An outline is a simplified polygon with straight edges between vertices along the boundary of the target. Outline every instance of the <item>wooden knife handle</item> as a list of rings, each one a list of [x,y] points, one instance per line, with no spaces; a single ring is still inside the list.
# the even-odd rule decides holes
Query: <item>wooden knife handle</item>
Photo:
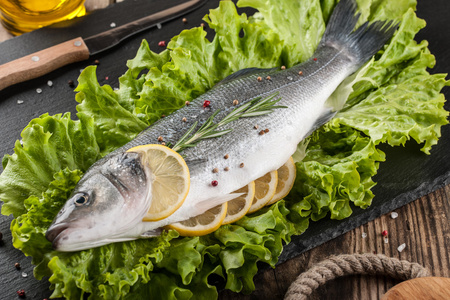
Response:
[[[0,90],[17,83],[22,82],[39,77],[68,64],[89,59],[89,50],[81,37],[73,39],[43,50],[15,60],[2,65],[0,65]]]

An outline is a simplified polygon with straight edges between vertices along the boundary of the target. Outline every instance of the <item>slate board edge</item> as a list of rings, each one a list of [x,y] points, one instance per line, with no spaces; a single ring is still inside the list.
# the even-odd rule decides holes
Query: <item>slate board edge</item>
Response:
[[[314,241],[308,240],[309,244],[301,241],[302,235],[294,236],[293,235],[291,243],[284,246],[283,251],[278,260],[277,265],[281,264],[294,257],[323,244],[379,217],[414,201],[421,197],[425,196],[450,184],[450,170],[445,174],[438,177],[432,182],[424,182],[415,189],[399,195],[388,202],[386,202],[379,206],[371,206],[365,210],[365,212],[352,218],[345,219],[336,224],[336,227],[328,228],[323,231]]]

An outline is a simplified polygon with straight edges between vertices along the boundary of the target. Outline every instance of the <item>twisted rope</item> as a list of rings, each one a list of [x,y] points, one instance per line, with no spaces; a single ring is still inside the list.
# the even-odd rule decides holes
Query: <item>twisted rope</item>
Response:
[[[335,278],[350,275],[385,275],[396,279],[405,280],[421,277],[430,276],[428,270],[419,264],[388,257],[380,254],[354,254],[350,255],[345,255],[333,256],[316,264],[307,271],[299,275],[289,288],[285,296],[284,300],[301,300],[306,299],[313,291],[326,282]]]

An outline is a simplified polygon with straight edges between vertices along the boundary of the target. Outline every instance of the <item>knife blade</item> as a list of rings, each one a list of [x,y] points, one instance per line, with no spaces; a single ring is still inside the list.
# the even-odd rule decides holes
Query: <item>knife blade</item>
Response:
[[[66,65],[86,60],[91,56],[112,48],[128,38],[136,34],[155,26],[159,23],[166,22],[197,9],[207,2],[207,0],[190,0],[183,3],[142,18],[137,20],[92,36],[87,38],[78,37],[9,62],[0,66],[0,90],[15,84],[39,77]]]

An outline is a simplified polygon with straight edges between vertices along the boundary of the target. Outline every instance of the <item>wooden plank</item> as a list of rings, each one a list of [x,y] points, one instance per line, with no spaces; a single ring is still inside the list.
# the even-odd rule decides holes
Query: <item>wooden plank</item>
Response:
[[[87,11],[92,11],[97,9],[101,9],[106,7],[111,4],[117,2],[113,0],[86,0],[85,5]],[[121,1],[116,1],[119,2]]]
[[[6,31],[6,29],[1,26],[0,27],[0,42],[7,40],[13,37],[10,33]]]

